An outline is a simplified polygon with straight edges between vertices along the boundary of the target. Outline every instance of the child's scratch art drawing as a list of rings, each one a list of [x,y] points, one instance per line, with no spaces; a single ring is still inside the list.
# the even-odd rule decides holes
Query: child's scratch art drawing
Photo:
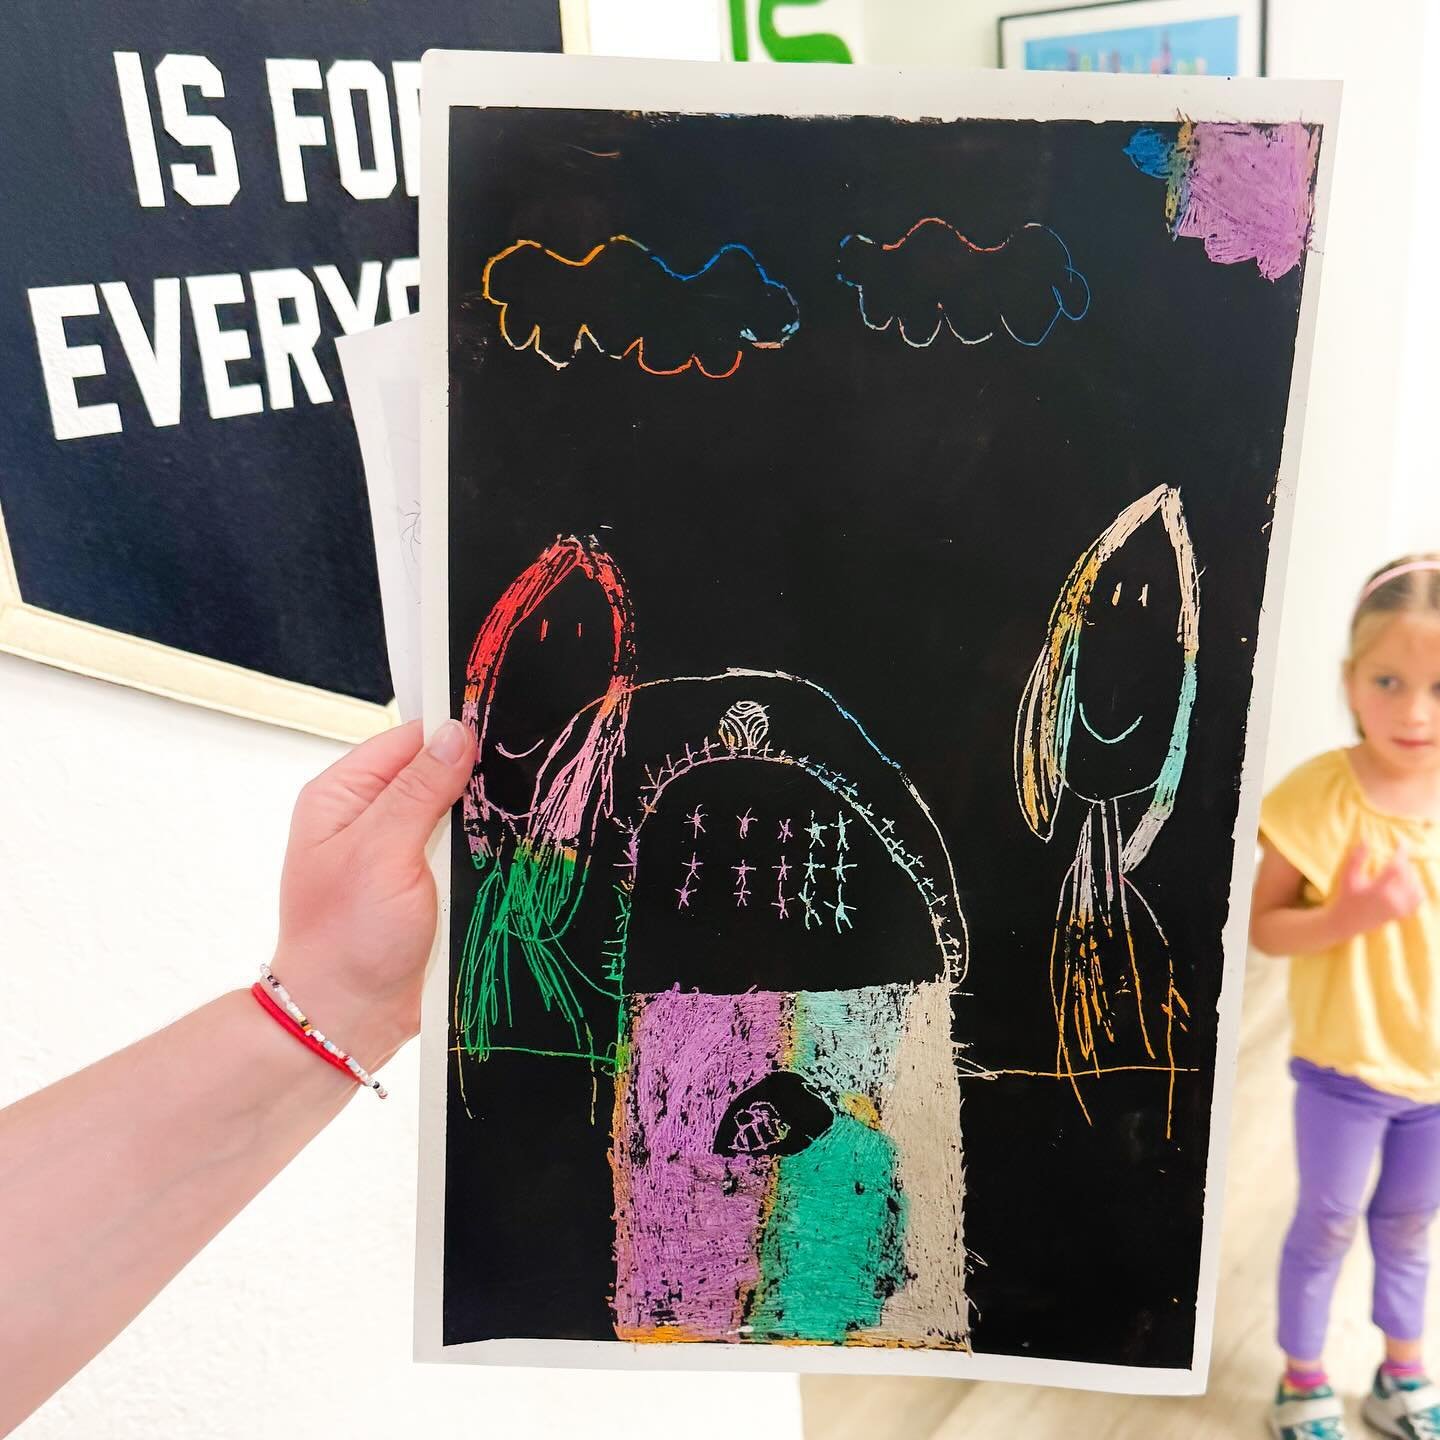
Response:
[[[898,116],[878,75],[735,77],[703,68],[441,55],[427,61],[427,174],[450,176],[424,219],[427,719],[455,713],[477,736],[477,760],[439,865],[446,920],[427,1000],[418,1348],[426,1359],[894,1371],[1185,1392],[1204,1383],[1214,1285],[1215,1216],[1231,1064],[1271,618],[1263,604],[1290,495],[1333,115],[1327,91],[1245,84],[1216,88],[987,76],[961,112],[942,86]]]
[[[455,998],[456,1070],[464,1094],[467,1064],[506,1050],[571,1062],[614,1079],[615,1331],[625,1339],[963,1343],[966,1333],[957,1057],[950,1033],[955,984],[964,971],[965,933],[950,855],[921,796],[843,708],[817,684],[776,672],[736,669],[712,676],[636,681],[633,613],[621,571],[592,538],[560,537],[509,586],[484,621],[470,656],[463,716],[479,736],[480,758],[463,806],[471,856],[481,876],[464,942]],[[632,709],[659,711],[672,738],[664,755],[630,755],[623,790],[614,778]],[[539,664],[558,693],[587,672],[605,688],[559,725],[536,717]],[[584,945],[570,928],[592,882],[614,917],[609,937]],[[879,983],[838,989],[830,977],[854,950],[886,951]],[[685,993],[646,981],[682,955],[705,985]],[[773,985],[736,987],[743,952],[771,952]],[[595,643],[582,652],[587,610]],[[847,757],[864,782],[834,767]]]
[[[1158,918],[1128,874],[1146,856],[1173,810],[1184,766],[1197,684],[1200,615],[1198,575],[1178,491],[1161,487],[1128,506],[1078,560],[1054,606],[1048,632],[1023,694],[1015,741],[1015,772],[1025,822],[1045,841],[1052,839],[1060,796],[1068,790],[1085,807],[1074,861],[1065,875],[1051,956],[1051,991],[1058,1029],[1058,1070],[1073,1080],[1082,1068],[1099,1075],[1115,1064],[1167,1072],[1167,1130],[1176,1071],[1175,1041],[1187,1028],[1188,1006],[1175,984],[1170,947]],[[1127,833],[1120,802],[1136,795],[1148,799]],[[1152,699],[1168,677],[1177,682],[1175,699],[1154,709]]]
[[[745,347],[777,349],[800,327],[793,295],[768,274],[745,245],[727,243],[691,272],[682,274],[631,236],[618,235],[594,245],[582,258],[570,259],[531,240],[519,240],[488,260],[482,279],[483,297],[498,307],[500,334],[513,349],[532,349],[558,369],[570,363],[585,343],[617,360],[634,355],[638,366],[654,375],[676,375],[693,366],[707,378],[727,378],[738,369]],[[712,356],[708,368],[700,351]]]

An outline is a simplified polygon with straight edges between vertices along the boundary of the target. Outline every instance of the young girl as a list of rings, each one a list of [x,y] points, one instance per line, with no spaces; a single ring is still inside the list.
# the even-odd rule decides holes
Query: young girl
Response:
[[[1440,1390],[1427,1379],[1421,1360],[1429,1226],[1440,1199],[1440,555],[1401,559],[1376,573],[1364,587],[1354,616],[1344,682],[1360,743],[1316,757],[1293,772],[1264,801],[1261,820],[1263,857],[1255,887],[1251,937],[1260,951],[1294,956],[1290,976],[1300,1196],[1279,1267],[1279,1340],[1287,1360],[1270,1421],[1278,1440],[1344,1440],[1342,1405],[1327,1382],[1321,1358],[1333,1286],[1364,1209],[1375,1265],[1373,1319],[1385,1336],[1385,1357],[1364,1404],[1364,1418],[1384,1434],[1415,1440],[1440,1440]],[[1367,1205],[1364,1192],[1377,1152],[1380,1176]]]

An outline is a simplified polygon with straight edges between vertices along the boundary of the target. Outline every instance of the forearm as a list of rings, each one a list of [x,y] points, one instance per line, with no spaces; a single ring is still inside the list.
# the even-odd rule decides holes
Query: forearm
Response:
[[[1302,956],[1320,952],[1351,938],[1361,930],[1346,925],[1327,905],[1281,906],[1251,917],[1251,941],[1263,953],[1273,956]]]
[[[247,993],[235,990],[158,1033],[0,1112],[0,1436],[7,1432],[110,1341],[148,1302],[355,1095],[357,1086],[290,1036]]]

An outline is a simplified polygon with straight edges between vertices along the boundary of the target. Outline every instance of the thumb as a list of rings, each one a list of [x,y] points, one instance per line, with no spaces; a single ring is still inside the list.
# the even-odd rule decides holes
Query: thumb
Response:
[[[470,729],[454,719],[446,719],[431,736],[424,749],[399,771],[373,802],[361,822],[387,842],[422,849],[440,819],[461,794],[471,774],[476,746]]]

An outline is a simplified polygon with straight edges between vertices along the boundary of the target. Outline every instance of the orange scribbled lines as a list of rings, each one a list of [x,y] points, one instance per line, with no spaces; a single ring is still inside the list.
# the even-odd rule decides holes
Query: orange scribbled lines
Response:
[[[615,1331],[619,1340],[642,1344],[708,1343],[713,1338],[677,1325],[659,1325],[651,1327],[638,1327],[616,1324]]]
[[[861,1124],[870,1129],[880,1131],[882,1127],[879,1112],[874,1102],[868,1095],[855,1091],[847,1091],[841,1097],[841,1104],[844,1110]]]
[[[916,221],[903,235],[893,242],[882,242],[881,248],[887,251],[896,250],[902,247],[917,230],[927,225],[938,225],[948,230],[959,240],[971,250],[977,253],[997,253],[1005,248],[1009,238],[996,245],[986,246],[975,243],[955,226],[939,217],[929,216]]]
[[[563,369],[570,363],[569,359],[555,360],[541,348],[541,326],[535,322],[524,340],[517,343],[509,331],[507,315],[510,302],[498,299],[491,291],[491,271],[496,264],[522,249],[537,249],[547,258],[576,269],[587,268],[610,244],[628,244],[649,255],[649,247],[622,232],[596,244],[582,258],[571,258],[532,239],[519,239],[488,259],[482,272],[481,291],[483,299],[499,308],[499,331],[506,344],[517,351],[532,350],[555,369]],[[582,341],[587,341],[599,352],[615,359],[627,359],[633,354],[642,371],[655,376],[675,376],[694,368],[707,379],[726,379],[737,373],[744,351],[737,349],[734,360],[726,370],[711,372],[693,352],[679,367],[665,368],[652,366],[644,359],[644,336],[637,337],[617,355],[606,350],[587,322],[581,322],[577,330],[571,355],[579,352]],[[784,342],[756,342],[756,348],[779,349]]]
[[[644,336],[633,340],[618,358],[627,358],[634,352],[639,367],[649,374],[659,376],[671,376],[683,373],[693,366],[707,379],[724,379],[733,376],[739,368],[744,353],[737,350],[734,361],[726,371],[711,373],[694,353],[680,366],[672,368],[659,368],[650,366],[644,359]]]
[[[482,272],[481,289],[482,297],[499,309],[499,326],[502,337],[511,348],[520,351],[531,349],[555,368],[563,368],[569,361],[555,361],[540,348],[541,329],[538,323],[532,326],[529,334],[518,344],[509,332],[507,317],[509,302],[495,298],[491,290],[491,272],[496,264],[522,249],[537,249],[548,258],[574,268],[586,267],[612,242],[636,243],[627,236],[617,235],[596,244],[582,257],[575,259],[553,250],[534,240],[519,239],[488,259]],[[581,324],[575,343],[577,350],[582,337],[601,348],[586,324]]]
[[[848,1333],[838,1345],[832,1340],[790,1336],[753,1338],[739,1334],[732,1343],[798,1348],[861,1348],[891,1350],[942,1350],[968,1354],[973,1353],[969,1341],[943,1336],[928,1337],[922,1340],[888,1336],[882,1333],[856,1331]],[[640,1344],[714,1344],[714,1337],[698,1333],[679,1325],[668,1324],[645,1327],[616,1325],[615,1332],[619,1340]]]
[[[846,1347],[894,1350],[935,1350],[972,1354],[973,1350],[968,1340],[945,1335],[932,1335],[922,1339],[889,1336],[885,1334],[865,1331],[855,1331],[848,1334],[843,1343]]]
[[[1097,1067],[1094,1071],[1042,1070],[1023,1068],[1000,1068],[977,1077],[991,1080],[1006,1076],[1053,1080],[1075,1081],[1077,1073],[1088,1079],[1091,1074],[1097,1077],[1123,1073],[1200,1074],[1198,1067],[1173,1067],[1159,1063],[1151,1065],[1143,1064],[1125,1064]]]

